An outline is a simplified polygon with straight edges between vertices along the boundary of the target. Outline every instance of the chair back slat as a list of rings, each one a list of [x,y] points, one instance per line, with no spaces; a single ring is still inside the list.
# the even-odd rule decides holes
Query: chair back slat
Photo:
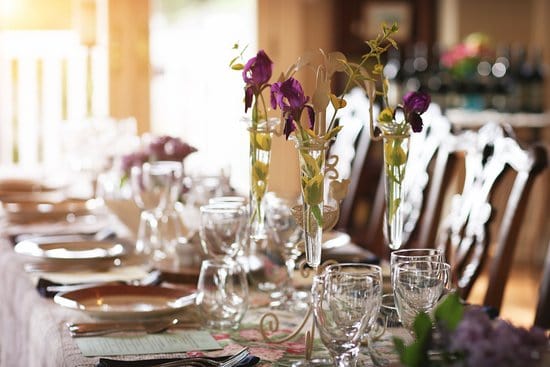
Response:
[[[515,248],[520,227],[524,217],[528,196],[531,190],[534,178],[546,164],[541,146],[534,150],[523,150],[514,139],[506,136],[501,126],[489,122],[477,132],[469,131],[453,137],[450,152],[454,155],[460,154],[464,156],[464,175],[461,192],[452,196],[449,212],[443,220],[437,236],[437,246],[446,250],[446,254],[453,267],[453,276],[462,297],[467,298],[486,261],[490,260],[489,275],[489,283],[483,304],[498,308],[500,307]],[[496,218],[494,191],[507,171],[513,171],[516,176],[505,205],[497,237],[493,240],[490,235],[489,226]],[[495,247],[489,260],[490,246]]]
[[[541,327],[545,329],[550,329],[550,242],[547,247],[545,263],[544,264],[542,276],[539,288],[539,296],[537,304],[535,316],[534,325]]]

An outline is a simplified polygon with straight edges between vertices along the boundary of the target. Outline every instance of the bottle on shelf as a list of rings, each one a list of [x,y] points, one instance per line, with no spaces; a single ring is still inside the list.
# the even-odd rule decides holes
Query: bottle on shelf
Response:
[[[528,60],[526,64],[526,73],[524,77],[525,82],[524,89],[523,109],[527,112],[536,113],[543,113],[544,91],[544,66],[542,58],[542,52],[540,48],[536,47],[532,47],[529,51]]]

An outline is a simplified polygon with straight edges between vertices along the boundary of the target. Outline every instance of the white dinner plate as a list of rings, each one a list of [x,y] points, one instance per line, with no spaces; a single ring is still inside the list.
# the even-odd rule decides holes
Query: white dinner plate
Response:
[[[351,239],[349,235],[343,232],[336,231],[332,230],[334,231],[323,232],[323,236],[322,241],[323,241],[322,248],[325,249],[331,249],[340,247],[346,245],[350,243]]]
[[[107,319],[144,319],[171,315],[194,303],[195,293],[179,289],[151,286],[111,285],[103,285],[57,294],[54,298],[54,302],[64,307],[82,311],[93,317]]]
[[[78,241],[42,242],[37,238],[21,241],[14,247],[16,253],[33,257],[42,260],[90,260],[109,259],[124,255],[126,252],[126,248],[121,242],[115,241],[97,241],[93,240],[85,241]]]

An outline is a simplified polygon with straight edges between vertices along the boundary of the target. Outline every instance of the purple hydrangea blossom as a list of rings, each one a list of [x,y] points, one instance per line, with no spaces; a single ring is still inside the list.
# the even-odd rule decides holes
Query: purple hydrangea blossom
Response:
[[[154,139],[150,144],[147,151],[149,152],[152,160],[161,161],[159,160],[181,161],[187,157],[190,154],[197,151],[196,148],[182,141],[180,138],[167,136],[162,136]]]
[[[535,365],[540,360],[543,349],[548,347],[548,339],[542,329],[536,328],[527,329],[515,327],[508,322],[501,319],[491,320],[481,308],[471,307],[465,312],[462,320],[454,332],[448,336],[448,351],[464,356],[463,360],[456,362],[454,366],[472,367],[483,366],[515,367]]]
[[[272,67],[273,63],[264,51],[260,50],[255,57],[252,57],[245,65],[242,73],[243,79],[246,84],[245,87],[245,113],[252,105],[253,97],[259,95],[268,82],[272,75]]]
[[[156,138],[144,149],[128,154],[121,157],[121,169],[128,175],[132,167],[136,166],[140,166],[145,162],[166,160],[169,161],[182,161],[190,154],[197,151],[196,148],[182,141],[180,138],[167,136],[161,136]]]
[[[403,98],[403,108],[405,116],[406,121],[410,124],[414,132],[421,132],[423,125],[422,119],[420,115],[424,113],[428,108],[431,102],[431,98],[429,94],[422,92],[408,92]]]
[[[308,114],[309,127],[313,129],[315,118],[314,110],[312,106],[308,104],[309,98],[305,96],[300,82],[292,77],[282,82],[274,83],[271,87],[271,105],[274,109],[278,107],[282,110],[285,121],[284,132],[287,139],[292,132],[296,129],[296,124],[300,123],[303,110],[306,109]]]

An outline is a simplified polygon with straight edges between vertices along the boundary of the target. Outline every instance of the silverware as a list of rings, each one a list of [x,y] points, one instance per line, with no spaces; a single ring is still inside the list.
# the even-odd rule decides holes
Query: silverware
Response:
[[[90,271],[99,272],[105,272],[110,270],[110,269],[118,266],[116,261],[110,260],[112,261],[104,262],[100,261],[96,262],[84,263],[77,263],[73,264],[66,262],[32,262],[24,264],[24,269],[26,273],[55,272],[86,272]]]
[[[138,322],[132,321],[109,322],[91,323],[71,323],[67,324],[70,333],[73,337],[96,336],[106,335],[115,333],[126,332],[144,332],[150,334],[163,332],[171,328],[177,327],[186,328],[197,328],[201,326],[193,322],[185,322],[175,318],[168,320],[154,320]]]
[[[237,365],[250,355],[247,346],[238,352],[234,355],[224,360],[220,361],[205,357],[196,357],[182,358],[184,359],[158,364],[150,367],[178,367],[189,366],[212,367],[233,367]]]

